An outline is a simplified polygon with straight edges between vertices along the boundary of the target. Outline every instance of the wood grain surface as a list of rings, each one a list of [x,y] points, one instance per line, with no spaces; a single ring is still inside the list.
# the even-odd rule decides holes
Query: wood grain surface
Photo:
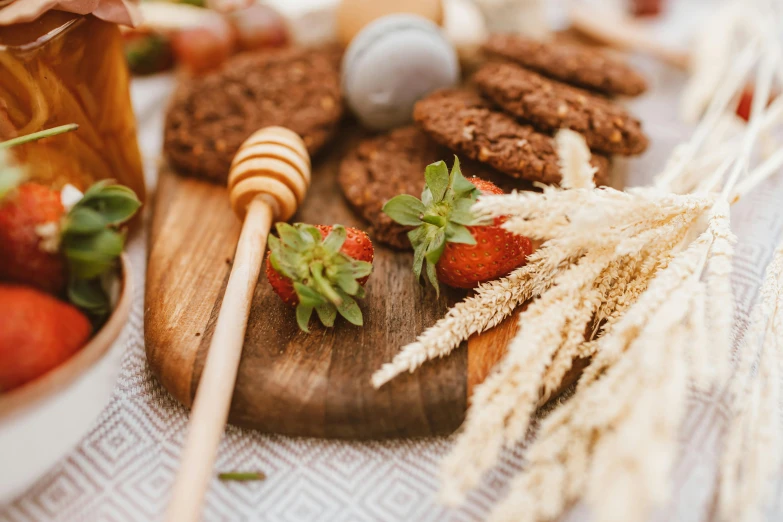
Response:
[[[482,336],[476,336],[446,358],[428,363],[416,373],[403,375],[376,391],[370,384],[371,374],[446,312],[450,305],[467,295],[463,291],[446,290],[438,300],[431,288],[418,285],[411,270],[412,254],[376,246],[375,269],[367,285],[367,297],[361,303],[366,324],[360,329],[340,319],[331,330],[312,323],[310,335],[298,331],[293,310],[282,303],[272,291],[263,272],[256,288],[229,419],[231,423],[264,431],[291,435],[339,438],[380,438],[445,434],[454,431],[463,421],[471,388],[483,380],[504,353],[507,342],[516,330],[516,315]],[[146,348],[151,369],[175,398],[187,406],[191,404],[207,352],[230,269],[240,225],[231,210],[225,188],[178,176],[164,166],[161,171],[150,243],[146,290],[145,321]],[[345,139],[314,160],[313,184],[295,221],[363,226],[344,202],[335,178],[343,151],[359,138],[355,135]]]

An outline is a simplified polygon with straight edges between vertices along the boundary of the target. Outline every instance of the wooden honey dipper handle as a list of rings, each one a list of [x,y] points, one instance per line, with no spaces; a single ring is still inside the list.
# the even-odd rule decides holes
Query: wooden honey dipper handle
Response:
[[[217,450],[227,420],[255,286],[259,276],[268,235],[274,219],[289,220],[303,200],[310,181],[310,158],[300,137],[291,131],[280,127],[268,127],[255,133],[241,147],[232,163],[228,184],[232,207],[243,223],[230,276],[193,405],[187,438],[166,519],[172,522],[198,521],[204,495],[208,487]]]

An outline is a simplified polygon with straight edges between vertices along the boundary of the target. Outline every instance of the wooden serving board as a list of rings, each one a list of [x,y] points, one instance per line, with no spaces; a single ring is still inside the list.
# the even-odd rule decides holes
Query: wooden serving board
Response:
[[[272,291],[263,272],[256,289],[229,419],[232,424],[286,435],[346,438],[379,438],[452,433],[463,421],[472,387],[481,382],[502,355],[517,326],[514,317],[480,336],[475,336],[448,357],[427,364],[417,372],[400,376],[377,391],[370,385],[370,375],[445,313],[450,305],[466,296],[466,292],[446,290],[438,300],[431,288],[418,285],[411,270],[412,253],[394,251],[376,243],[374,271],[367,285],[367,298],[361,301],[365,323],[360,329],[339,318],[334,328],[328,329],[312,323],[310,335],[298,331],[293,310],[284,305]],[[146,348],[150,367],[170,393],[184,405],[190,406],[203,367],[230,270],[240,224],[231,211],[225,188],[179,176],[164,166],[159,179],[150,244],[146,288],[145,323]],[[361,221],[347,208],[336,180],[340,159],[347,148],[360,137],[351,132],[314,161],[312,187],[295,221],[363,227]]]

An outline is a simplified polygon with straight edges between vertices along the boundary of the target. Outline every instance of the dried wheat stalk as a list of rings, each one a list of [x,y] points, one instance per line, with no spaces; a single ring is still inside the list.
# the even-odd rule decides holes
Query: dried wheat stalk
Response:
[[[783,103],[765,104],[774,80],[783,81],[780,46],[764,24],[727,68],[691,141],[677,148],[654,186],[623,191],[591,186],[589,153],[580,136],[560,131],[556,139],[565,189],[545,188],[544,192],[481,197],[473,209],[487,217],[507,216],[504,226],[510,232],[546,241],[524,266],[505,278],[482,286],[473,296],[457,306],[372,377],[378,387],[402,372],[412,371],[428,359],[446,355],[470,335],[493,326],[529,297],[535,299],[519,317],[519,330],[495,371],[475,391],[470,410],[452,453],[443,460],[441,496],[446,503],[457,504],[496,461],[501,448],[524,438],[538,401],[556,390],[576,357],[592,357],[571,400],[546,419],[528,452],[528,466],[512,483],[508,497],[493,511],[492,520],[548,520],[582,495],[599,521],[640,520],[668,497],[668,475],[677,450],[676,433],[682,419],[688,383],[707,389],[726,378],[730,356],[733,303],[729,281],[734,238],[730,229],[730,204],[783,165],[783,155],[774,154],[751,170],[752,153],[761,136],[781,125]],[[727,109],[757,64],[756,92],[761,101],[754,102],[749,124],[739,130],[725,124]],[[751,485],[745,498],[759,489]],[[676,195],[675,190],[694,191]]]

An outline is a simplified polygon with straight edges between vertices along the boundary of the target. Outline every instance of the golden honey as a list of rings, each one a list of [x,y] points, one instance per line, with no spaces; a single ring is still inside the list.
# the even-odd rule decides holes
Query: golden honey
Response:
[[[135,120],[130,100],[129,75],[124,58],[122,37],[116,25],[98,19],[91,15],[83,16],[50,10],[34,22],[0,27],[0,141],[68,123],[78,123],[79,130],[13,148],[17,160],[25,165],[29,179],[49,184],[57,190],[68,182],[83,190],[96,180],[110,178],[130,187],[143,199],[145,191],[142,164],[137,143]]]

